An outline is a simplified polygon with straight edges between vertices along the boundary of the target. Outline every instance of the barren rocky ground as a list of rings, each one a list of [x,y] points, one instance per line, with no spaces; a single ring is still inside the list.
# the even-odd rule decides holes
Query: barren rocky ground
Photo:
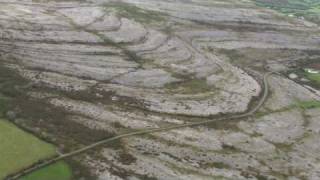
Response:
[[[67,160],[73,171],[74,179],[122,180],[151,179],[173,180],[180,179],[259,179],[302,179],[315,180],[320,179],[320,97],[319,86],[313,82],[305,83],[288,78],[288,73],[299,67],[320,62],[320,30],[317,24],[303,19],[289,17],[276,11],[256,6],[255,2],[234,0],[162,0],[124,0],[120,1],[98,0],[67,1],[27,0],[0,0],[0,79],[6,77],[11,83],[0,83],[0,94],[11,97],[9,117],[16,125],[57,146],[60,153],[66,153],[105,138],[133,131],[207,120],[225,116],[244,113],[255,107],[263,92],[263,74],[272,71],[280,72],[269,77],[269,93],[266,102],[258,112],[249,117],[219,121],[203,126],[186,128],[121,139]]]

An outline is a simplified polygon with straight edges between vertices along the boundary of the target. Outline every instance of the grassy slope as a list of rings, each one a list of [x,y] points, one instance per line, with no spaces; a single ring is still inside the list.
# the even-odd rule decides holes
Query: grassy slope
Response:
[[[62,162],[58,162],[58,163],[52,165],[44,169],[42,169],[31,174],[27,176],[20,179],[21,180],[67,180],[71,179],[72,176],[71,171],[68,165]]]
[[[38,160],[48,158],[56,154],[55,147],[51,145],[44,142],[36,138],[32,135],[25,132],[17,128],[12,124],[6,121],[1,119],[0,122],[0,155],[1,153],[0,160],[0,180],[9,174],[16,172],[23,168],[32,164],[38,161]]]

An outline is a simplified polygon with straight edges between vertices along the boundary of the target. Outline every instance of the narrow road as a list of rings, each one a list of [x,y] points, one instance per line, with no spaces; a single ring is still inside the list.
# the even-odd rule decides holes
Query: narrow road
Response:
[[[92,144],[77,150],[67,153],[46,161],[40,164],[37,164],[30,167],[12,176],[7,178],[7,180],[16,180],[35,171],[50,165],[58,161],[78,155],[86,152],[90,150],[103,145],[119,139],[134,136],[153,133],[158,132],[162,132],[180,128],[191,127],[197,126],[204,125],[220,120],[229,120],[243,118],[251,116],[259,110],[265,102],[269,94],[269,90],[268,77],[272,74],[276,74],[276,72],[269,72],[263,75],[263,83],[264,87],[263,94],[257,105],[254,108],[247,112],[243,114],[236,115],[218,118],[198,122],[182,124],[183,125],[176,125],[165,127],[159,128],[155,128],[137,131],[120,135],[118,135],[114,137],[105,139]]]

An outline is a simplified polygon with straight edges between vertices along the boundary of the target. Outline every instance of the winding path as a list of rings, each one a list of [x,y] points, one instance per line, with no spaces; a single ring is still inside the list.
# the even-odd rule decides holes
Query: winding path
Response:
[[[118,135],[114,137],[105,139],[84,147],[80,149],[67,153],[46,161],[40,164],[36,164],[28,168],[23,170],[12,176],[7,178],[7,180],[16,180],[35,171],[50,165],[58,161],[78,155],[86,152],[90,150],[103,145],[119,139],[128,137],[133,136],[153,133],[158,132],[168,131],[170,130],[188,127],[198,126],[207,124],[220,120],[229,120],[243,118],[248,117],[252,115],[260,109],[265,102],[269,94],[269,89],[268,78],[271,74],[275,74],[278,72],[269,72],[264,74],[263,79],[263,83],[264,87],[263,94],[257,105],[254,108],[247,112],[243,114],[235,115],[207,120],[198,122],[182,124],[183,125],[175,125],[166,127],[141,130],[129,133]]]

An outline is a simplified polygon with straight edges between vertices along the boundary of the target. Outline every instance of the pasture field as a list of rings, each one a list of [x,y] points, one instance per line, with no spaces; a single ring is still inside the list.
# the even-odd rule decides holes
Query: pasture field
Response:
[[[70,180],[72,175],[69,167],[66,163],[62,162],[58,162],[58,163],[52,165],[46,168],[42,169],[39,170],[35,172],[20,179],[21,180],[61,180]]]
[[[0,151],[0,180],[4,179],[8,175],[16,172],[40,160],[52,157],[56,154],[54,145],[49,144],[44,142],[38,139],[32,135],[23,131],[19,129],[9,122],[3,119],[0,119],[0,144],[1,142]],[[67,180],[71,179],[72,174],[70,169],[68,165],[63,162],[60,162],[48,167],[35,172],[25,177],[21,178],[21,180],[58,180]]]
[[[5,120],[1,119],[0,122],[0,155],[1,153],[0,160],[0,179],[2,179],[6,176],[10,174],[18,171],[42,159],[45,159],[53,156],[56,154],[54,146],[53,146],[38,139],[32,135],[23,131],[19,129],[9,122]]]

